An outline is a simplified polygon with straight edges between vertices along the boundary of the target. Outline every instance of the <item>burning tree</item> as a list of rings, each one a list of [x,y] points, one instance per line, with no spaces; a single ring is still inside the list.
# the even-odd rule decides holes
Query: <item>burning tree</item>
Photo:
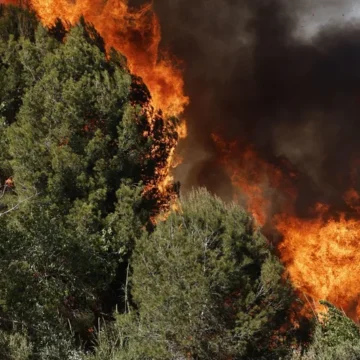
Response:
[[[0,326],[8,333],[16,332],[16,323],[20,325],[39,356],[43,359],[48,348],[61,359],[68,358],[68,349],[75,339],[69,331],[69,325],[79,339],[89,339],[94,335],[87,329],[92,329],[98,317],[110,317],[114,306],[121,302],[126,274],[126,265],[135,241],[152,222],[153,217],[167,207],[176,193],[169,175],[171,159],[178,140],[179,120],[154,109],[149,91],[141,79],[130,72],[125,57],[113,49],[106,50],[102,38],[92,25],[82,19],[74,26],[64,26],[59,20],[54,28],[47,29],[40,25],[31,11],[1,5],[0,10],[0,104],[0,150],[1,212],[7,215],[1,217],[0,250],[1,255],[0,270],[2,277],[0,288],[1,309]],[[5,352],[9,344],[2,345]]]

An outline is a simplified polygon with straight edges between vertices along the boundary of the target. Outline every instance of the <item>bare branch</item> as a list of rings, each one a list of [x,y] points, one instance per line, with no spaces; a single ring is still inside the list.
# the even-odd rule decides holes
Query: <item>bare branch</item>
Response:
[[[36,193],[20,201],[16,204],[7,210],[3,212],[0,213],[0,217],[1,217],[13,211],[14,211],[20,207],[20,205],[26,202],[39,195],[41,193],[36,191]],[[1,198],[3,196],[2,194]]]

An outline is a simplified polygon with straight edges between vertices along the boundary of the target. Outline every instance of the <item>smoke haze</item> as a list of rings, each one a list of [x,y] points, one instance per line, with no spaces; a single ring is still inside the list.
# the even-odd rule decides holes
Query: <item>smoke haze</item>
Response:
[[[185,190],[191,186],[204,185],[227,198],[231,196],[230,181],[217,160],[219,155],[211,137],[214,132],[227,141],[235,140],[240,144],[251,144],[265,160],[276,164],[279,158],[287,158],[302,174],[299,186],[299,197],[305,207],[316,200],[338,203],[350,184],[350,175],[353,164],[360,155],[360,144],[358,137],[360,114],[360,25],[357,19],[360,13],[360,6],[353,1],[333,0],[315,2],[308,0],[293,2],[277,0],[199,0],[192,2],[185,0],[154,0],[155,9],[160,18],[164,46],[169,47],[175,55],[184,61],[186,92],[190,97],[191,103],[185,115],[189,125],[189,136],[180,149],[185,157],[184,164],[179,167],[177,175]]]

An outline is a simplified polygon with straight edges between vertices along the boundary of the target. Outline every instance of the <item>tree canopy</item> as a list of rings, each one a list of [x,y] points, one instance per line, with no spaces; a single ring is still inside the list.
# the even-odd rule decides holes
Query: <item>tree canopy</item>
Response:
[[[281,355],[283,349],[280,345],[274,346],[274,334],[286,321],[292,299],[291,287],[283,279],[283,268],[268,246],[266,240],[254,226],[252,218],[237,205],[227,205],[204,190],[193,191],[182,203],[180,212],[172,212],[166,221],[158,224],[154,232],[138,239],[132,259],[131,294],[135,308],[118,317],[118,343],[122,345],[114,359],[245,359],[274,358]]]

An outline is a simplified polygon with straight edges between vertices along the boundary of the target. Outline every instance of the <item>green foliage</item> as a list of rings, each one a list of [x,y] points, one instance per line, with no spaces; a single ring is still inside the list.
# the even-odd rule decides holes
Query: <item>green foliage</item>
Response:
[[[279,349],[272,349],[271,335],[286,320],[287,312],[291,299],[291,289],[282,280],[283,268],[272,254],[263,236],[254,228],[251,218],[241,209],[234,205],[227,205],[204,190],[192,192],[181,204],[181,213],[173,212],[165,222],[159,223],[153,234],[138,239],[132,260],[131,293],[135,308],[128,313],[118,315],[115,330],[111,332],[105,345],[101,341],[98,358],[121,359],[261,359],[271,359],[280,356]],[[119,346],[116,353],[110,342]]]
[[[100,251],[86,239],[69,232],[62,224],[61,218],[52,216],[42,209],[33,207],[31,215],[24,217],[21,229],[8,226],[2,219],[0,238],[0,297],[1,301],[0,322],[6,328],[10,325],[19,324],[28,331],[35,353],[45,353],[51,349],[51,355],[39,357],[41,359],[53,358],[64,359],[64,351],[68,352],[69,344],[73,343],[69,329],[69,323],[79,337],[84,331],[93,325],[95,316],[91,309],[96,307],[97,295],[111,280],[111,275],[115,270],[116,263],[114,258],[109,254]],[[55,353],[59,353],[58,357],[54,357]],[[87,322],[82,321],[87,316]]]
[[[123,181],[130,181],[135,184],[146,183],[157,176],[157,165],[165,163],[171,148],[162,145],[165,136],[176,138],[175,119],[169,119],[166,124],[159,114],[154,117],[154,131],[150,125],[152,113],[143,110],[150,98],[142,81],[130,75],[127,69],[119,66],[119,58],[113,54],[108,61],[105,55],[103,41],[92,26],[88,25],[82,20],[80,24],[69,31],[64,44],[57,42],[40,26],[36,32],[34,43],[28,39],[20,39],[16,49],[20,71],[12,71],[22,73],[20,80],[26,85],[15,120],[7,119],[6,137],[11,167],[19,195],[26,196],[35,191],[41,192],[58,211],[70,214],[70,221],[98,233],[103,226],[105,217],[113,212],[116,200],[116,193]],[[152,213],[158,204],[149,196],[142,207]],[[148,154],[152,151],[154,159],[149,159]],[[144,133],[151,134],[145,138]]]
[[[176,119],[164,120],[160,113],[155,114],[149,105],[150,95],[142,80],[130,74],[122,55],[113,50],[107,56],[103,40],[93,27],[82,19],[68,31],[59,20],[52,29],[46,29],[38,23],[33,13],[26,10],[0,6],[0,272],[0,328],[4,335],[4,355],[12,359],[17,357],[11,346],[15,341],[28,346],[29,359],[68,359],[78,356],[77,347],[89,343],[98,318],[110,317],[116,305],[122,306],[127,264],[137,238],[141,237],[153,214],[158,211],[158,193],[154,192],[144,195],[144,187],[157,176],[157,164],[165,163],[171,149],[167,145],[167,137],[177,140]],[[154,161],[148,156],[151,151]]]
[[[355,360],[360,358],[360,328],[341,311],[331,304],[325,301],[320,302],[327,307],[327,312],[322,315],[321,319],[316,325],[313,339],[309,347],[302,355],[300,351],[294,353],[292,360]]]
[[[27,337],[19,332],[19,333],[8,334],[0,330],[0,355],[1,359],[6,360],[28,360],[30,357],[32,351],[31,346],[28,341]]]
[[[171,213],[166,221],[154,225],[150,220],[175,193],[171,188],[168,197],[161,195],[156,185],[178,139],[176,118],[164,118],[161,111],[155,112],[150,105],[151,96],[142,79],[130,73],[124,56],[113,49],[107,53],[104,41],[93,26],[82,18],[72,27],[57,20],[52,28],[44,28],[30,10],[0,5],[0,358],[5,360],[158,359],[279,359],[286,355],[291,336],[286,336],[289,306],[293,299],[291,288],[283,275],[283,268],[247,213],[235,205],[227,205],[204,190],[194,191],[181,204],[181,211]],[[331,308],[329,321],[317,329],[314,342],[307,354],[342,354],[345,345],[358,355],[358,329]],[[122,311],[112,317],[115,307]],[[84,348],[94,351],[85,355]]]

